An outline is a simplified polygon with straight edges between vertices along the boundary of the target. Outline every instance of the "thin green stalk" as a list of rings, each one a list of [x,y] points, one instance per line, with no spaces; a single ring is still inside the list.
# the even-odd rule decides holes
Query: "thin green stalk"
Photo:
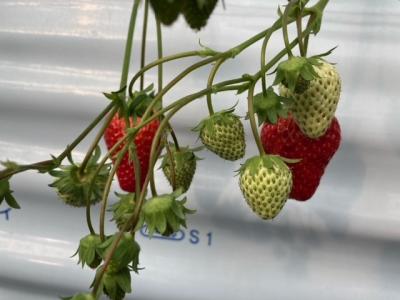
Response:
[[[145,66],[146,48],[147,33],[148,17],[149,5],[149,1],[145,0],[144,10],[143,27],[142,33],[141,50],[141,58],[140,69],[141,69]],[[144,73],[142,73],[140,80],[140,90],[144,90]]]
[[[211,71],[208,78],[207,87],[211,87],[212,85],[217,72],[221,65],[223,64],[226,59],[224,58],[222,58],[216,62]],[[209,112],[209,114],[210,116],[214,114],[214,109],[213,109],[211,93],[209,94],[207,94],[207,105]]]
[[[95,235],[96,233],[93,227],[91,219],[91,213],[90,209],[91,205],[90,198],[91,193],[88,192],[86,196],[86,217],[87,225],[91,235]]]
[[[133,39],[134,33],[137,14],[138,8],[140,1],[141,0],[135,0],[132,8],[129,26],[125,48],[124,56],[123,65],[121,76],[120,87],[121,89],[127,85],[127,81],[129,72],[129,69],[131,58]],[[125,89],[123,93],[123,97],[124,99],[126,94],[126,90]]]
[[[129,145],[128,142],[118,154],[117,158],[109,175],[103,192],[101,209],[100,214],[100,226],[99,224],[100,237],[102,241],[105,241],[105,215],[107,206],[108,198],[111,187],[112,182],[115,174],[125,154],[128,150]]]
[[[15,169],[7,169],[0,171],[0,179],[7,178],[11,176],[25,171],[32,170],[37,170],[39,171],[46,170],[49,168],[53,169],[59,166],[61,163],[71,152],[97,125],[109,112],[115,105],[112,101],[89,125],[71,144],[67,146],[65,150],[57,157],[51,160],[47,160],[34,163],[26,165],[20,165]]]
[[[263,41],[262,47],[261,50],[261,68],[265,66],[266,62],[266,49],[271,36],[272,36],[273,31],[268,31]],[[262,91],[265,96],[267,90],[266,83],[266,78],[265,74],[261,77],[262,83]]]
[[[177,151],[180,151],[180,148],[178,140],[175,132],[170,123],[169,126],[169,132],[173,140],[175,147]]]
[[[162,60],[163,54],[163,49],[162,34],[161,23],[159,19],[155,13],[156,22],[157,42],[157,52],[159,61],[161,58]],[[163,84],[163,65],[162,63],[158,65],[158,93],[162,90]]]
[[[291,0],[287,5],[285,8],[282,19],[282,30],[284,42],[287,52],[289,58],[294,56],[293,55],[293,54],[290,47],[289,46],[288,26],[288,17],[289,11],[292,6],[297,0]]]
[[[106,129],[112,120],[117,110],[116,106],[109,114],[106,120],[97,134],[95,138],[89,148],[80,166],[80,171],[82,175],[91,157],[93,152],[101,139],[103,136]]]
[[[175,166],[175,162],[173,158],[173,155],[169,146],[169,145],[166,146],[167,152],[167,154],[171,163],[170,170],[171,180],[172,190],[175,191],[176,189],[176,181]]]
[[[308,35],[305,35],[304,40],[304,51],[306,57],[308,50],[309,40],[310,34],[306,34]],[[307,27],[311,27],[310,26],[315,20],[315,15],[311,15],[308,20],[307,25]]]
[[[141,75],[142,74],[150,69],[163,63],[183,58],[185,58],[193,56],[201,56],[201,51],[187,51],[189,52],[184,52],[177,54],[160,58],[148,64],[134,75],[129,84],[128,91],[131,98],[133,97],[133,87],[137,79],[139,79]]]
[[[249,119],[253,135],[260,154],[261,155],[265,154],[258,132],[258,130],[255,119],[255,115],[253,103],[254,91],[256,81],[250,86],[248,93],[248,111]]]
[[[141,184],[141,167],[140,162],[138,158],[137,151],[135,143],[131,143],[133,144],[131,149],[130,158],[133,161],[134,165],[135,186],[135,195],[136,201],[138,198],[138,194],[139,196],[142,187]]]
[[[298,44],[300,52],[300,55],[303,57],[305,57],[305,49],[302,36],[302,18],[300,14],[299,15],[296,19],[296,23],[298,39]]]

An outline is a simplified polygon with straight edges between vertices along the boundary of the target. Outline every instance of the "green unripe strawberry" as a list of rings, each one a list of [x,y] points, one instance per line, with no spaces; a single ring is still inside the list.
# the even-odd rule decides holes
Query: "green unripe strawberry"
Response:
[[[188,148],[181,148],[178,150],[174,147],[169,147],[170,150],[164,155],[161,166],[164,174],[174,190],[181,188],[183,193],[187,191],[189,188],[196,170],[196,162],[198,159],[195,155],[193,151]]]
[[[280,87],[280,94],[285,97],[292,97],[294,101],[292,109],[293,117],[295,121],[303,133],[310,138],[319,138],[326,132],[330,125],[335,113],[340,96],[341,88],[341,82],[340,77],[335,67],[331,64],[323,60],[319,60],[320,64],[314,68],[318,75],[318,77],[310,81],[309,87],[304,92],[300,93],[292,92],[282,85]]]
[[[205,147],[219,156],[224,159],[232,161],[238,160],[244,156],[246,145],[243,125],[239,117],[233,114],[233,109],[217,112],[201,122],[194,130],[200,131],[200,138]]]
[[[267,155],[255,156],[247,160],[242,166],[239,171],[240,173],[239,184],[242,192],[247,203],[257,215],[264,219],[271,219],[276,217],[279,213],[288,199],[292,184],[292,175],[288,167],[279,156]]]

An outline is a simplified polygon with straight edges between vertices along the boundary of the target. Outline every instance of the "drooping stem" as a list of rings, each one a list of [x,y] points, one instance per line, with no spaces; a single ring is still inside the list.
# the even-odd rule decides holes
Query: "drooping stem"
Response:
[[[293,54],[290,47],[289,46],[288,26],[288,16],[291,6],[298,0],[291,0],[287,5],[285,8],[282,19],[282,30],[284,42],[287,52],[289,58],[294,56],[293,55]]]
[[[211,71],[208,79],[207,86],[207,87],[211,87],[212,85],[217,72],[218,72],[219,67],[224,63],[225,59],[226,58],[222,58],[216,62]],[[214,114],[214,110],[213,109],[211,93],[207,94],[207,105],[209,112],[209,114],[210,116]]]
[[[7,169],[0,171],[0,179],[7,178],[13,175],[29,170],[47,171],[48,168],[53,169],[59,166],[61,163],[71,152],[99,123],[110,111],[114,106],[115,104],[112,102],[93,120],[71,144],[67,146],[65,150],[57,157],[51,160],[47,160],[34,163],[26,165],[20,165],[15,169]]]
[[[260,59],[261,64],[261,68],[263,68],[265,66],[266,62],[266,49],[271,36],[272,36],[273,31],[268,31],[266,34],[265,38],[264,38],[261,50],[261,61]],[[262,91],[265,96],[267,90],[266,83],[266,77],[264,73],[261,78],[262,82]]]
[[[176,150],[176,151],[180,151],[180,148],[178,140],[175,132],[171,125],[169,123],[169,132],[173,140]]]
[[[200,56],[202,52],[198,51],[187,51],[189,52],[184,52],[177,54],[160,58],[148,64],[134,75],[129,84],[128,91],[131,98],[133,95],[133,87],[137,79],[145,72],[156,66],[158,66],[166,62],[193,56]]]
[[[95,138],[89,148],[80,166],[80,173],[83,174],[86,167],[91,157],[93,152],[101,139],[103,136],[106,129],[112,120],[117,109],[115,106],[114,108],[109,114],[106,120],[99,131],[98,132]]]
[[[91,213],[90,209],[91,207],[91,203],[90,199],[91,197],[91,193],[90,195],[88,191],[86,195],[85,194],[86,200],[86,217],[87,225],[91,235],[95,235],[96,233],[93,227],[91,219]]]
[[[253,103],[254,93],[255,83],[257,82],[255,82],[251,84],[251,85],[248,92],[248,111],[249,119],[253,135],[260,154],[261,155],[265,154],[258,132],[258,130],[255,119],[255,115]]]
[[[134,167],[135,187],[135,196],[136,200],[138,200],[138,196],[140,193],[142,187],[141,184],[141,178],[142,174],[141,170],[141,166],[137,153],[137,149],[135,143],[131,143],[130,159],[133,161]]]
[[[175,163],[172,152],[169,145],[166,146],[167,152],[167,154],[170,161],[170,172],[171,180],[172,190],[175,191],[176,189],[176,182],[175,167]]]
[[[128,151],[129,144],[128,142],[118,154],[116,161],[115,161],[113,166],[107,179],[105,187],[103,192],[101,209],[100,214],[100,226],[99,224],[100,237],[102,241],[105,241],[105,215],[108,201],[108,198],[114,176],[121,162],[127,151]]]
[[[147,28],[148,21],[149,1],[145,0],[144,10],[143,27],[142,33],[141,50],[141,56],[140,69],[141,69],[145,66],[146,48]],[[144,73],[142,73],[140,80],[140,90],[144,90]]]
[[[132,8],[129,26],[125,48],[123,64],[123,67],[121,75],[120,87],[121,89],[127,85],[127,81],[129,72],[129,67],[131,59],[132,47],[136,20],[138,8],[140,1],[141,0],[134,0],[133,6]],[[124,99],[126,94],[126,93],[126,89],[123,93]]]
[[[305,49],[302,36],[302,19],[301,14],[299,14],[296,19],[296,23],[298,39],[298,42],[300,53],[301,56],[304,57],[306,56]]]
[[[161,23],[158,17],[157,18],[157,14],[155,14],[156,22],[157,42],[157,52],[158,60],[161,60],[163,56],[163,49],[162,34]],[[163,84],[163,65],[161,62],[158,66],[158,93],[162,90]]]

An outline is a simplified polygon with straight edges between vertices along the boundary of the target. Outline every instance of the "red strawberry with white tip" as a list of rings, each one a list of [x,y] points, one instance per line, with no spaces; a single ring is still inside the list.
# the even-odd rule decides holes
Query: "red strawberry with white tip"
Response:
[[[135,144],[141,168],[141,184],[143,185],[146,176],[148,172],[151,146],[155,135],[159,126],[159,120],[154,120],[140,130],[135,137]],[[118,169],[117,170],[117,176],[121,189],[127,192],[135,192],[135,176],[134,163],[129,158],[129,153],[127,152],[124,156]],[[116,114],[104,133],[105,142],[109,151],[120,139],[124,138],[126,125],[125,120],[117,115]],[[113,157],[113,161],[114,161],[119,151],[124,147],[124,143],[118,147]],[[141,119],[136,117],[136,123],[140,123]],[[131,117],[130,121],[132,126],[134,125]]]
[[[339,124],[336,118],[333,119],[331,124],[324,135],[316,139],[312,139],[304,135],[291,116],[288,119],[280,118],[276,124],[264,123],[261,132],[261,140],[265,151],[270,154],[280,155],[280,156],[293,159],[302,159],[299,163],[289,164],[293,177],[293,186],[289,197],[296,200],[305,201],[312,197],[316,190],[327,165],[339,147],[341,139],[341,132]]]

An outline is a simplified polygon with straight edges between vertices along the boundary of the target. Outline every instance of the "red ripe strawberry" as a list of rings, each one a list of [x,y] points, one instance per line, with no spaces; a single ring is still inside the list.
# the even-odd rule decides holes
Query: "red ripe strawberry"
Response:
[[[149,166],[150,153],[152,142],[159,126],[159,120],[154,120],[142,128],[135,137],[135,141],[137,153],[140,162],[141,170],[141,180],[142,186],[148,172]],[[116,172],[121,189],[127,192],[135,192],[135,174],[133,162],[129,160],[129,153],[127,152],[124,156],[119,167]],[[125,134],[126,123],[124,119],[116,115],[111,122],[105,131],[104,138],[108,149],[110,150]],[[118,152],[123,148],[124,144],[122,144],[117,149],[113,157],[114,161]],[[137,122],[140,123],[141,118],[137,118]],[[131,118],[131,126],[134,124]]]
[[[302,201],[308,200],[315,192],[326,167],[333,156],[339,147],[341,138],[341,132],[339,124],[336,118],[333,119],[331,124],[326,133],[318,139],[312,139],[304,135],[298,126],[291,117],[286,119],[280,118],[276,124],[264,124],[261,131],[261,139],[264,149],[267,153],[279,155],[287,158],[298,159],[302,160],[297,163],[288,165],[292,171],[293,181],[293,186],[291,191],[290,198]]]

